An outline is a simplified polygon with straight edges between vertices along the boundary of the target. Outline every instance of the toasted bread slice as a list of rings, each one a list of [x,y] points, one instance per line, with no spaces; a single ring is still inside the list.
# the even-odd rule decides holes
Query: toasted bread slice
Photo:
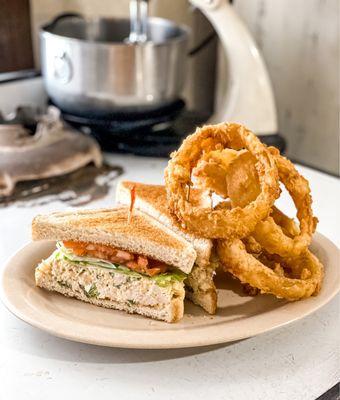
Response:
[[[159,286],[156,281],[151,278],[141,276],[137,277],[124,274],[118,271],[92,266],[84,267],[78,264],[71,263],[66,260],[56,258],[52,256],[41,262],[35,271],[36,286],[52,291],[58,292],[66,296],[71,297],[99,306],[138,314],[167,322],[176,322],[183,317],[185,292],[183,282],[172,282],[165,286]]]
[[[197,256],[193,246],[180,236],[151,217],[137,210],[133,210],[130,222],[128,218],[129,213],[127,207],[116,207],[118,208],[62,212],[56,212],[35,217],[32,223],[32,240],[49,240],[64,241],[68,240],[103,244],[112,246],[135,253],[141,254],[160,261],[172,266],[176,267],[186,273],[190,272]]]
[[[134,207],[146,213],[160,222],[184,238],[192,244],[197,254],[196,264],[200,266],[205,266],[209,264],[212,247],[212,241],[209,239],[202,238],[184,230],[180,226],[172,217],[169,211],[167,204],[166,191],[164,186],[160,185],[150,185],[136,182],[126,181],[122,181],[117,185],[116,198],[117,203],[128,205],[130,204],[130,192],[133,186],[135,189],[135,200]],[[202,195],[202,190],[196,189],[191,190],[191,200],[197,205],[206,206],[210,205],[208,197]]]

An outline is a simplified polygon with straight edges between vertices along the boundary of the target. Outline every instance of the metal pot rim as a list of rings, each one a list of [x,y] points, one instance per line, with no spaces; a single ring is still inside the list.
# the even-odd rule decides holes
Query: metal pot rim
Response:
[[[176,36],[163,41],[156,42],[152,41],[148,41],[143,43],[133,43],[117,41],[118,42],[102,41],[92,41],[85,39],[76,38],[63,35],[53,32],[52,28],[54,24],[54,21],[48,23],[42,26],[39,31],[41,36],[51,37],[63,39],[76,43],[87,45],[105,46],[138,47],[154,47],[166,45],[170,43],[175,43],[187,40],[190,32],[190,29],[185,25],[181,24],[177,24],[170,20],[164,18],[156,17],[150,17],[148,22],[161,22],[170,25],[179,29],[180,34]],[[83,18],[86,23],[90,23],[98,20],[115,21],[121,21],[129,22],[128,18],[103,17],[89,18]]]

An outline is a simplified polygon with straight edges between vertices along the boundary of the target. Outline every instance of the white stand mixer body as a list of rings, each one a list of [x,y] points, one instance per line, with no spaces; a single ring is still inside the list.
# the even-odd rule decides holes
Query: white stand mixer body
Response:
[[[228,81],[227,90],[218,108],[208,122],[213,123],[224,121],[239,122],[258,134],[263,135],[278,134],[276,107],[271,84],[267,70],[261,55],[250,33],[231,5],[225,0],[190,0],[190,2],[201,10],[214,27],[219,37],[228,61]]]

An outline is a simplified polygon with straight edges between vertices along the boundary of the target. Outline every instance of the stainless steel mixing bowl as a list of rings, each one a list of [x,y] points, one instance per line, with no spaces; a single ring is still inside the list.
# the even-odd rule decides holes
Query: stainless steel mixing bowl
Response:
[[[185,80],[188,34],[187,29],[168,20],[157,18],[150,18],[148,24],[148,41],[144,43],[130,43],[126,40],[129,36],[130,21],[126,19],[103,18],[90,20],[74,15],[68,15],[57,18],[40,31],[42,71],[46,89],[51,99],[62,110],[73,113],[109,113],[117,111],[145,111],[166,105],[179,97]]]

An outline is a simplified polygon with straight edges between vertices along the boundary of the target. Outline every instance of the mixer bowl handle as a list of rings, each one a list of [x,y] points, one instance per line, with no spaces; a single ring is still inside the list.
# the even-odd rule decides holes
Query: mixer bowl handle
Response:
[[[84,19],[84,17],[82,14],[73,12],[65,12],[67,13],[62,13],[58,15],[49,23],[48,22],[48,27],[51,28],[53,27],[60,21],[67,18],[75,18]]]

